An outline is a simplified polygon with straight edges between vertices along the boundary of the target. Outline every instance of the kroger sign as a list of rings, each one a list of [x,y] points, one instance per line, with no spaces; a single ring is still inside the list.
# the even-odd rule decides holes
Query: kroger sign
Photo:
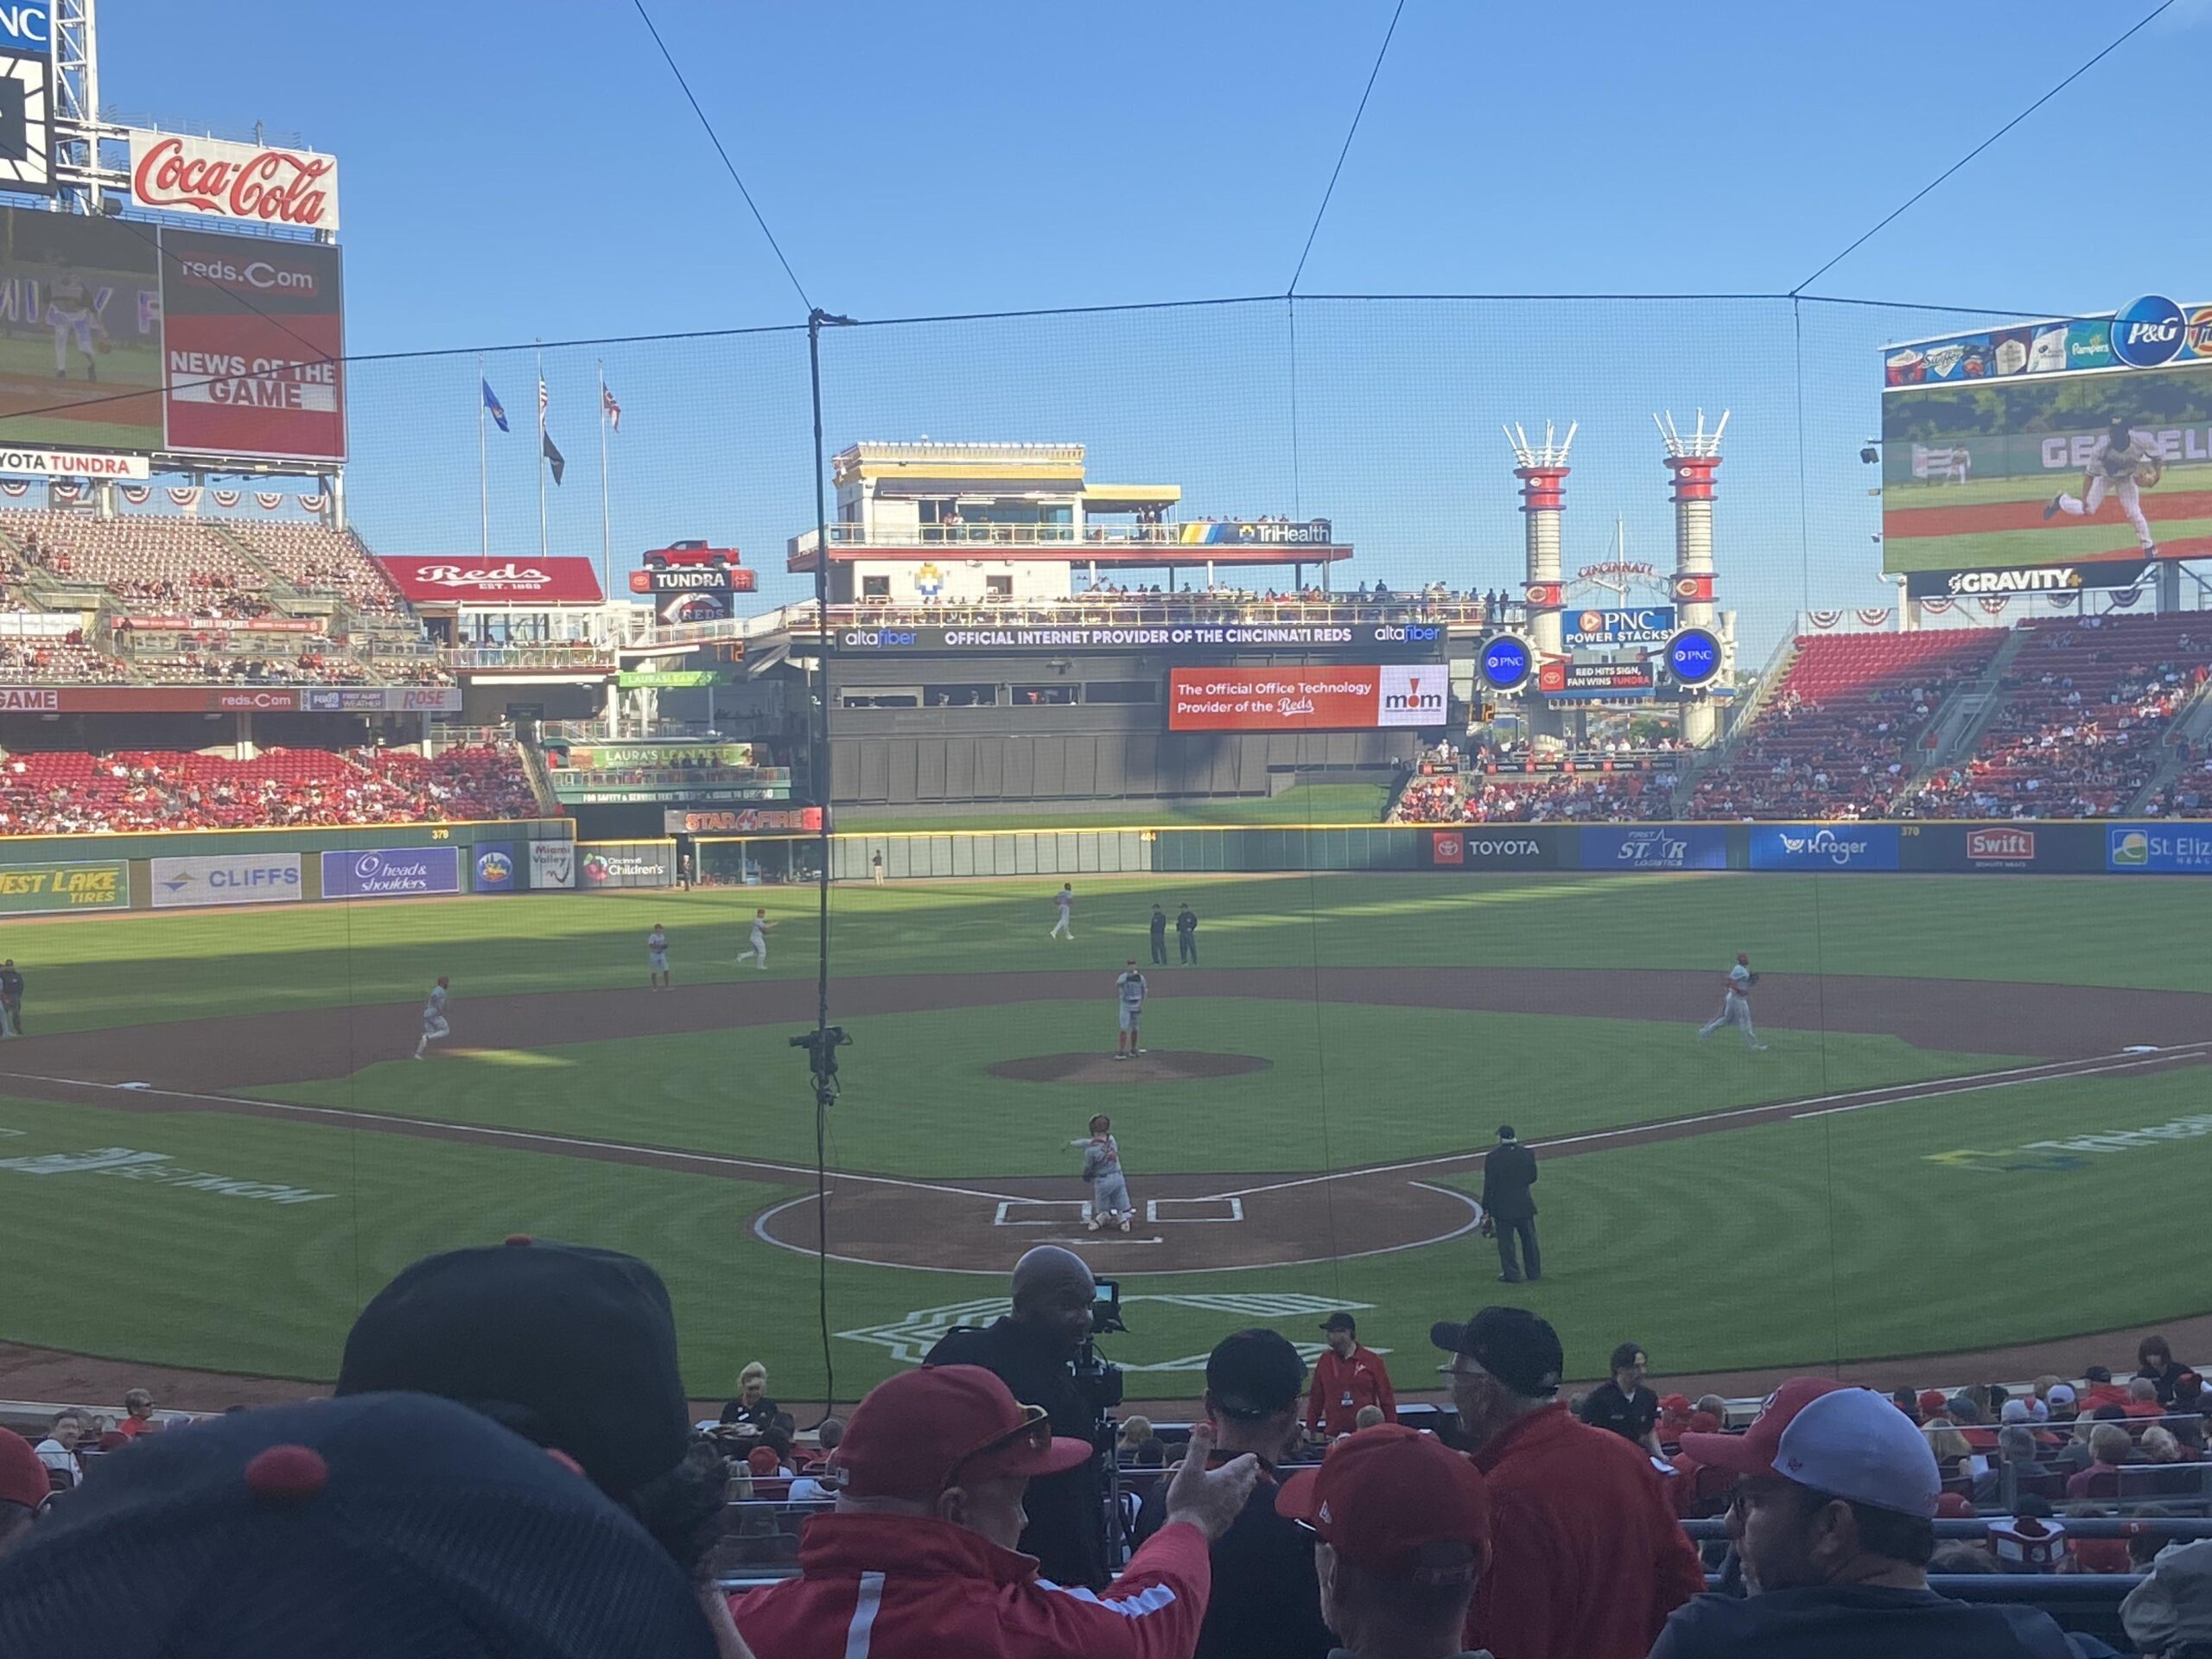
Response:
[[[1676,610],[1671,606],[1640,607],[1597,608],[1566,612],[1562,616],[1563,645],[1567,650],[1664,645],[1676,630]]]

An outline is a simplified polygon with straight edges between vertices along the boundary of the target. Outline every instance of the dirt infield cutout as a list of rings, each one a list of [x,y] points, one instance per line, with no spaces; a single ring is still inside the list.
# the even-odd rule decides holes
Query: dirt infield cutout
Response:
[[[1020,1082],[1088,1084],[1142,1085],[1247,1074],[1272,1070],[1272,1061],[1262,1057],[1234,1053],[1144,1051],[1132,1059],[1122,1060],[1104,1053],[1067,1053],[1019,1058],[988,1066],[989,1075]]]

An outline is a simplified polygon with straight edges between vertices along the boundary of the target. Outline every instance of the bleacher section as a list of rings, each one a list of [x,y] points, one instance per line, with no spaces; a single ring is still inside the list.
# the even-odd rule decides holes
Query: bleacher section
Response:
[[[11,511],[0,514],[0,529],[11,540],[26,566],[63,583],[102,588],[128,610],[232,617],[259,613],[268,607],[253,600],[269,589],[270,573],[248,559],[213,524],[194,518],[131,516],[105,519],[86,513],[53,511]]]
[[[2124,813],[2159,766],[2159,747],[2175,715],[2212,675],[2212,616],[2182,614],[2055,619],[2028,623],[2025,641],[2006,668],[2003,685],[2010,697],[1963,766],[1945,768],[1909,803],[1910,815],[1934,817],[2100,817]]]
[[[1446,771],[1415,776],[1408,780],[1389,817],[1391,822],[1417,823],[1574,823],[1664,819],[1675,817],[1675,774],[1671,772],[1604,771],[1594,769],[1524,778]]]
[[[96,755],[82,752],[25,752],[0,760],[0,835],[67,834],[131,830],[505,819],[534,817],[539,810],[516,749],[504,745],[453,748],[430,760],[408,750],[271,750],[246,761],[182,751],[138,751]]]
[[[302,594],[331,595],[365,613],[396,613],[404,611],[404,602],[382,567],[354,533],[305,522],[223,520],[221,529]]]
[[[1697,779],[1686,815],[1696,818],[1879,817],[1890,814],[1926,759],[1920,747],[1945,698],[1985,672],[2005,636],[1998,629],[1801,637],[1782,683],[1722,760]]]

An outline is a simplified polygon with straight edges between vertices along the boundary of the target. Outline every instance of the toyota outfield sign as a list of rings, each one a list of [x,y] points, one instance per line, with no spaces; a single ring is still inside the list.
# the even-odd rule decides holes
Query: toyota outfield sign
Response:
[[[296,854],[246,854],[198,856],[162,857],[150,860],[151,901],[154,909],[295,902],[302,897],[302,857]]]
[[[458,848],[448,845],[430,848],[368,849],[321,854],[322,895],[332,899],[459,893],[461,887]]]

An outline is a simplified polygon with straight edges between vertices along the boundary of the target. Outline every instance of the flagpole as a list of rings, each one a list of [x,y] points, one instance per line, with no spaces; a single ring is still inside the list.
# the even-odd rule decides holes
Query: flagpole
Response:
[[[479,353],[480,384],[478,414],[480,461],[480,548],[483,563],[489,565],[487,454],[486,423],[486,390],[488,385],[483,353]]]
[[[537,459],[537,491],[541,560],[548,555],[545,491],[546,459],[544,454],[546,433],[546,399],[543,371],[542,346],[536,353],[538,383],[537,425],[540,441]]]
[[[611,542],[609,505],[607,391],[602,359],[598,365],[598,378],[601,394],[598,422],[600,449],[602,518],[602,588],[611,598]]]

